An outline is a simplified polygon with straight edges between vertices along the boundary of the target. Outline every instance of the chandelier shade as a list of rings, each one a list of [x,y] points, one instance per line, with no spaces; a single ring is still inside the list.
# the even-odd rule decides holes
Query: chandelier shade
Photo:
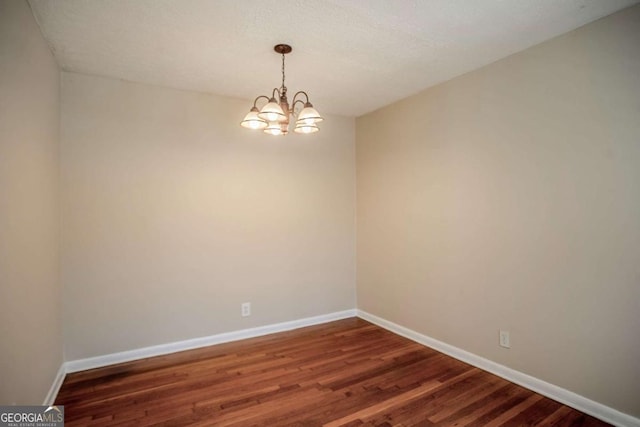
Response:
[[[314,133],[319,131],[319,128],[314,124],[297,124],[294,130],[296,133],[300,133],[305,134]]]
[[[287,120],[287,117],[282,107],[276,102],[275,98],[272,97],[268,103],[262,108],[258,114],[259,117],[269,122],[283,122]]]
[[[286,135],[288,132],[288,124],[283,124],[276,122],[271,122],[264,130],[265,133],[276,136],[282,135]]]
[[[268,121],[258,116],[259,111],[255,105],[245,117],[243,121],[241,122],[241,126],[250,129],[265,129],[268,125]]]
[[[297,119],[297,123],[303,123],[307,125],[312,125],[319,122],[323,121],[323,119],[311,103],[307,102],[303,108],[298,115]]]
[[[261,95],[255,99],[252,107],[240,124],[247,129],[255,130],[262,129],[264,133],[276,136],[289,134],[289,125],[291,121],[295,122],[294,132],[305,134],[314,133],[319,131],[317,123],[324,121],[322,117],[309,101],[307,93],[303,91],[296,92],[290,105],[287,96],[287,88],[285,84],[285,55],[292,51],[291,45],[279,44],[274,47],[274,51],[282,55],[282,82],[280,88],[274,88],[271,96]],[[262,108],[258,109],[258,102],[263,99],[267,102]]]

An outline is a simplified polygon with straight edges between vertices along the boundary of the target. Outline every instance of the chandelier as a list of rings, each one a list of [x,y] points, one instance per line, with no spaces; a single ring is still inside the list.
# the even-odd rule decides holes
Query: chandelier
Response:
[[[287,98],[287,88],[285,84],[285,55],[292,51],[291,45],[283,44],[274,45],[274,51],[282,55],[282,83],[280,88],[274,88],[271,97],[263,95],[259,96],[255,99],[252,107],[241,123],[243,127],[250,129],[261,129],[266,133],[272,135],[286,135],[289,131],[290,119],[295,119],[294,132],[307,134],[319,131],[317,124],[324,120],[309,101],[307,93],[303,91],[296,92],[290,105]],[[260,99],[264,99],[268,102],[259,110],[257,104]],[[295,111],[299,105],[299,111]]]

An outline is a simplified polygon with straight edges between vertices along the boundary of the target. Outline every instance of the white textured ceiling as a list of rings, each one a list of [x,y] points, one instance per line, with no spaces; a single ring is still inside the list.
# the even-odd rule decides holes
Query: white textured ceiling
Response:
[[[280,85],[280,57],[271,49],[275,44],[284,42],[293,46],[293,53],[286,57],[288,91],[307,90],[315,106],[322,112],[358,116],[563,33],[638,2],[634,0],[234,0],[29,0],[34,14],[62,69],[177,88],[251,99]]]

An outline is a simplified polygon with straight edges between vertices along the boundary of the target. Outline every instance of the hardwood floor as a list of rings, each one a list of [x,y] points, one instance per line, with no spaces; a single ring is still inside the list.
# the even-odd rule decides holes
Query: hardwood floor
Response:
[[[603,426],[607,424],[502,379],[389,332],[358,318],[339,321],[277,334],[101,368],[67,375],[55,404],[65,405],[66,426],[145,426],[149,425],[248,426],[482,426]]]

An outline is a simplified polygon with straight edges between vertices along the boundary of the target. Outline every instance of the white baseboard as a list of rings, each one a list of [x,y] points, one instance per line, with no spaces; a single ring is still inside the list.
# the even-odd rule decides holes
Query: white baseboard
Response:
[[[494,362],[422,334],[379,317],[362,310],[357,310],[357,316],[390,331],[467,363],[496,375],[545,396],[616,426],[625,427],[640,427],[640,419],[634,417],[589,399],[570,391]]]
[[[65,363],[62,363],[47,394],[43,403],[43,405],[49,406],[53,404],[65,378],[66,370]]]
[[[68,361],[62,364],[44,401],[43,405],[52,405],[67,373],[80,371],[192,349],[271,334],[357,316],[390,331],[501,377],[616,426],[625,427],[640,427],[640,419],[636,418],[567,390],[458,348],[389,321],[362,310],[351,309],[343,311],[285,322],[176,342],[72,361]]]
[[[157,356],[224,343],[276,333],[313,325],[320,324],[356,316],[356,309],[342,311],[285,322],[246,329],[197,338],[131,350],[94,357],[70,361],[64,364],[66,373],[76,372],[136,360]]]

